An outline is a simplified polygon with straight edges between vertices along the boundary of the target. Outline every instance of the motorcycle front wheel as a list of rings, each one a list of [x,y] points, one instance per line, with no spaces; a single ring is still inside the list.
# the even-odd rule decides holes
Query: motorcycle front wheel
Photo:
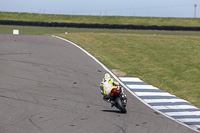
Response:
[[[117,106],[119,110],[123,113],[126,113],[127,111],[123,104],[122,103],[121,99],[118,97],[116,100]]]

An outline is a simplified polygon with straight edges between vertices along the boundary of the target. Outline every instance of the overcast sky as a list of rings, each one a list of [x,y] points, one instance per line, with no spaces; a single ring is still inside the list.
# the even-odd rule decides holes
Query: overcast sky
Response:
[[[85,15],[98,15],[103,14],[101,15],[134,16],[141,16],[164,17],[194,17],[194,5],[197,4],[196,11],[196,17],[200,18],[200,0],[0,0],[0,10],[12,12],[27,12],[38,13],[55,14],[62,14]]]

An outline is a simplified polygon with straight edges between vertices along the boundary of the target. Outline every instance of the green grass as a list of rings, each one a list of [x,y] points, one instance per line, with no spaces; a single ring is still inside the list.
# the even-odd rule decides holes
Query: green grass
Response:
[[[118,69],[127,73],[127,76],[139,77],[146,82],[151,84],[159,88],[184,99],[189,101],[194,104],[198,107],[200,107],[200,102],[199,104],[200,96],[200,61],[200,32],[172,31],[157,31],[127,30],[117,30],[95,29],[86,29],[64,28],[57,28],[35,27],[11,26],[0,26],[0,33],[12,33],[12,29],[19,29],[21,34],[31,34],[50,35],[52,34],[60,36],[76,43],[88,51],[97,58],[104,64],[111,69]],[[63,34],[68,31],[67,35]]]
[[[0,13],[0,20],[11,20],[30,21],[50,22],[58,22],[77,23],[86,23],[109,24],[121,24],[140,25],[150,25],[169,26],[188,26],[192,27],[196,26],[199,27],[200,25],[200,19],[198,18],[168,18],[148,17],[133,17],[113,16],[101,16],[103,17],[97,16],[91,16],[65,15],[42,14],[40,14],[20,13],[13,13],[3,12],[5,13]]]
[[[0,34],[11,34],[13,33],[13,29],[18,29],[20,32],[20,34],[38,35],[49,35],[61,33],[60,34],[67,32],[70,33],[107,33],[114,34],[118,33],[127,34],[141,34],[164,35],[177,35],[194,36],[200,36],[200,32],[192,31],[166,31],[148,30],[131,30],[113,29],[95,29],[77,28],[69,28],[63,27],[65,28],[46,27],[40,27],[22,26],[16,26],[0,25]]]
[[[106,33],[72,33],[66,36],[62,34],[59,36],[61,36],[75,42],[85,49],[91,53],[107,66],[111,69],[118,69],[127,73],[127,76],[139,77],[146,82],[151,84],[161,89],[191,102],[200,108],[200,88],[199,90],[200,82],[200,36],[174,35],[166,35],[160,34],[156,35],[152,34],[148,34],[112,33],[114,34]]]

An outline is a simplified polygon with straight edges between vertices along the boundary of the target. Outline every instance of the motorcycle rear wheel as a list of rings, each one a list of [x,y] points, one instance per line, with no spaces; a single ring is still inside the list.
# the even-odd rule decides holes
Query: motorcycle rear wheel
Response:
[[[126,113],[127,111],[123,104],[122,103],[121,99],[118,97],[116,100],[117,106],[119,110],[123,113]]]

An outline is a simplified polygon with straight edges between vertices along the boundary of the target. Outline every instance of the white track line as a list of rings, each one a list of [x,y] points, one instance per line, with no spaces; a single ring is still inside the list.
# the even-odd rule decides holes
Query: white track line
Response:
[[[126,77],[120,77],[121,82],[122,81],[131,82],[144,82],[138,78]]]
[[[156,103],[161,102],[159,103],[164,102],[173,102],[171,103],[178,102],[188,102],[186,100],[180,99],[144,99],[144,101],[150,104],[151,103]]]
[[[200,128],[200,125],[195,125],[196,128]]]
[[[200,122],[200,118],[188,118],[190,119],[186,118],[188,119],[176,119],[181,121],[184,122]]]
[[[151,85],[126,85],[131,89],[159,89]]]
[[[163,92],[134,92],[139,96],[171,96],[171,94]]]
[[[194,106],[188,105],[174,105],[172,106],[155,106],[153,107],[159,110],[164,109],[198,109]]]
[[[164,113],[170,116],[184,116],[182,115],[186,116],[191,115],[195,115],[200,116],[200,111],[191,112],[187,111],[183,112],[168,112]]]

